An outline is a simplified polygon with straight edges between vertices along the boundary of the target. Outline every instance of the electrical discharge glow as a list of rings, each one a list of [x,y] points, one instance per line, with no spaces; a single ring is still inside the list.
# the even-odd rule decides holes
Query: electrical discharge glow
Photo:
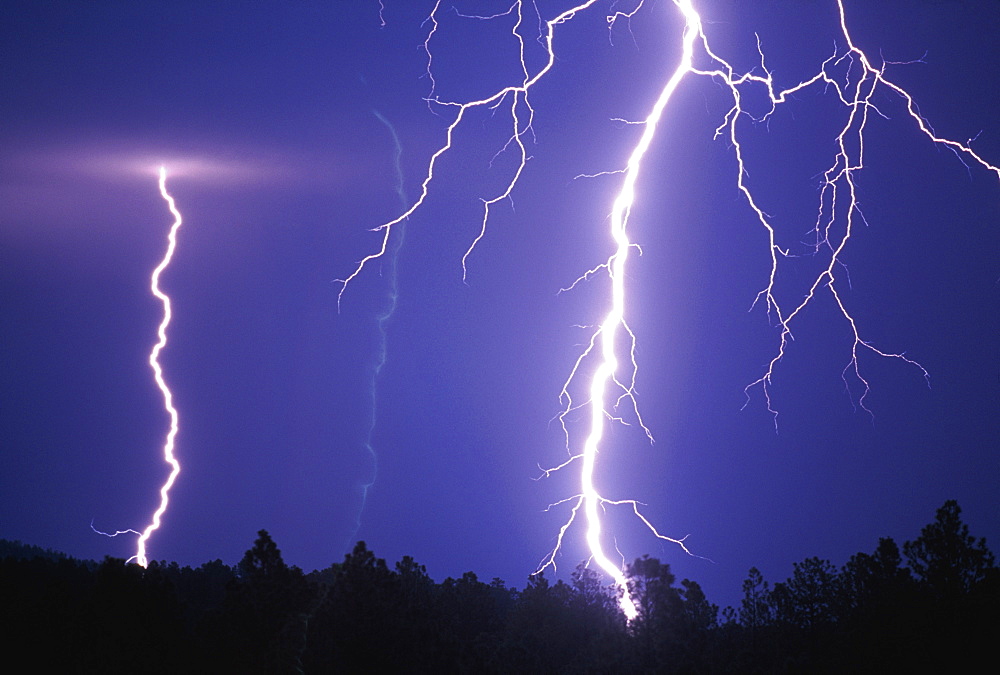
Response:
[[[151,521],[139,536],[134,560],[143,567],[147,567],[146,544],[153,532],[159,528],[169,503],[169,492],[181,470],[181,466],[174,453],[175,439],[179,429],[179,415],[173,404],[173,396],[163,376],[163,370],[159,360],[160,353],[167,344],[167,329],[172,318],[171,298],[161,290],[159,284],[160,276],[169,265],[175,252],[177,233],[182,223],[182,217],[176,206],[173,198],[166,190],[166,168],[161,166],[159,170],[159,189],[162,197],[166,202],[174,220],[168,234],[168,245],[164,256],[151,275],[150,286],[151,293],[162,302],[163,317],[157,331],[158,339],[154,345],[148,359],[149,364],[153,371],[155,381],[163,397],[165,409],[170,418],[170,424],[163,448],[164,461],[170,465],[170,473],[160,489],[160,504],[154,512]]]
[[[609,505],[626,505],[656,537],[677,543],[688,552],[683,540],[663,536],[640,512],[635,500],[610,500],[600,494],[595,484],[598,456],[606,419],[618,420],[612,413],[626,399],[650,441],[652,436],[641,417],[633,394],[636,374],[635,337],[625,320],[625,270],[632,243],[626,232],[642,161],[673,94],[687,75],[705,76],[720,84],[732,96],[732,105],[714,134],[733,147],[737,170],[736,185],[768,238],[771,264],[767,283],[753,303],[763,302],[780,333],[777,349],[760,378],[745,387],[748,400],[753,389],[760,387],[777,425],[770,389],[776,366],[785,354],[795,320],[817,295],[829,291],[854,337],[844,376],[853,375],[864,387],[858,403],[864,410],[869,384],[859,371],[858,352],[865,349],[879,356],[904,361],[930,377],[922,365],[901,354],[883,350],[864,340],[836,285],[842,255],[859,213],[855,175],[864,168],[864,135],[870,113],[881,115],[872,98],[880,89],[903,98],[911,121],[933,142],[950,148],[960,159],[1000,175],[1000,169],[984,160],[966,143],[938,137],[918,111],[909,93],[885,77],[885,64],[877,68],[854,43],[848,31],[842,0],[837,0],[842,37],[848,49],[830,56],[814,76],[785,89],[777,88],[760,49],[760,68],[742,75],[711,49],[701,19],[690,0],[671,0],[685,21],[680,40],[682,55],[644,121],[642,133],[624,168],[602,174],[623,173],[622,186],[611,208],[610,234],[615,246],[606,262],[580,276],[566,291],[603,270],[611,280],[610,308],[574,365],[559,397],[565,406],[559,416],[570,459],[542,473],[546,475],[572,465],[580,465],[580,493],[550,506],[573,503],[568,521],[560,528],[553,551],[541,563],[538,572],[554,564],[567,532],[582,506],[586,520],[586,539],[592,559],[613,579],[621,592],[621,609],[631,621],[640,611],[633,600],[625,574],[603,551],[601,509]],[[847,116],[835,139],[836,152],[828,169],[823,173],[814,232],[814,253],[825,255],[823,269],[815,276],[804,298],[792,308],[781,307],[774,294],[779,264],[791,253],[779,246],[772,220],[760,206],[745,181],[748,171],[737,127],[741,121],[763,122],[795,93],[814,86],[834,92]],[[501,151],[514,150],[520,159],[505,187],[489,198],[484,198],[481,228],[462,258],[463,280],[467,274],[467,259],[485,234],[491,206],[510,196],[526,164],[525,134],[530,133],[535,111],[529,100],[530,91],[555,65],[554,30],[599,1],[585,1],[539,24],[539,41],[548,57],[546,63],[532,76],[525,60],[524,0],[516,0],[505,13],[468,18],[490,20],[511,16],[515,22],[511,32],[519,46],[521,83],[505,87],[485,98],[465,102],[439,99],[435,91],[430,44],[438,28],[439,1],[428,18],[431,28],[424,43],[431,91],[427,98],[429,105],[455,110],[455,117],[445,129],[445,141],[430,157],[418,199],[398,217],[373,229],[382,233],[381,249],[363,258],[342,283],[338,304],[349,283],[373,260],[386,254],[391,230],[412,215],[424,203],[439,158],[452,147],[454,132],[471,109],[505,110],[512,133]],[[569,392],[583,362],[593,354],[599,362],[589,382],[587,402],[577,405]],[[578,452],[565,420],[569,412],[589,406],[589,431]],[[771,110],[757,119],[742,105],[745,88],[764,88]],[[630,12],[617,11],[606,17],[610,29],[619,18],[632,19],[645,3],[639,0]],[[620,330],[629,335],[629,353],[621,354],[616,342]],[[619,393],[609,405],[609,387],[612,383]],[[630,364],[624,376],[619,374],[623,362]]]

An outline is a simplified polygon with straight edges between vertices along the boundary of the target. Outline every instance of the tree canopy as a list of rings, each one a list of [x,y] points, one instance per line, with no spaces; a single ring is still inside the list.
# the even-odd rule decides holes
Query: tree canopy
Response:
[[[235,567],[217,560],[193,569],[155,560],[146,569],[112,557],[95,564],[14,542],[0,542],[0,593],[12,627],[6,636],[14,657],[20,652],[41,670],[88,670],[104,672],[207,672],[278,673],[342,671],[548,673],[616,672],[883,672],[926,669],[953,672],[981,667],[992,658],[993,643],[1000,632],[1000,575],[986,541],[971,536],[956,502],[948,500],[916,539],[899,546],[890,538],[880,539],[872,552],[853,555],[841,568],[814,556],[794,564],[790,578],[771,584],[756,567],[749,570],[739,607],[718,611],[695,580],[677,580],[668,563],[643,555],[624,569],[640,614],[629,623],[618,608],[618,591],[602,574],[581,563],[566,582],[532,574],[521,591],[496,578],[486,584],[472,572],[436,583],[420,563],[407,555],[391,567],[360,541],[342,561],[309,574],[286,564],[276,543],[264,529]]]

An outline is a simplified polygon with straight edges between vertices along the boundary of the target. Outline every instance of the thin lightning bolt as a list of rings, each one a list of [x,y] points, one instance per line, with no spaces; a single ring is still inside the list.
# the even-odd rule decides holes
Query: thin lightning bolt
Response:
[[[768,235],[772,269],[766,287],[757,294],[754,304],[763,300],[769,316],[774,316],[780,329],[780,345],[762,375],[744,389],[749,402],[751,389],[760,386],[777,428],[777,411],[773,408],[770,389],[775,370],[793,337],[792,324],[819,293],[829,291],[852,332],[853,340],[848,361],[842,374],[846,388],[848,372],[864,387],[857,405],[872,415],[864,403],[871,387],[859,369],[858,353],[864,349],[881,357],[900,360],[917,368],[929,384],[929,373],[924,367],[904,354],[884,351],[862,338],[856,321],[847,308],[836,285],[838,269],[847,269],[840,257],[852,235],[857,218],[863,218],[858,203],[855,175],[863,169],[865,132],[871,112],[884,117],[872,100],[877,92],[886,89],[904,99],[909,117],[932,142],[949,148],[968,167],[967,161],[993,172],[1000,178],[1000,169],[986,161],[970,147],[971,141],[963,143],[937,136],[919,112],[911,94],[885,77],[886,61],[877,69],[864,52],[855,45],[848,30],[843,0],[838,0],[840,28],[848,50],[827,59],[818,73],[810,79],[776,93],[772,76],[765,66],[761,51],[761,68],[766,76],[745,75],[737,77],[730,66],[710,51],[702,35],[706,51],[722,68],[708,71],[692,70],[696,74],[714,77],[730,89],[734,103],[715,136],[725,135],[734,148],[738,165],[738,187]],[[766,119],[793,94],[813,85],[823,85],[834,91],[849,114],[836,138],[837,153],[823,175],[815,224],[813,253],[828,251],[828,264],[814,279],[807,293],[791,311],[785,311],[775,299],[774,292],[780,258],[791,255],[777,244],[774,227],[745,184],[747,173],[736,129],[739,118],[753,119],[741,106],[740,86],[746,82],[764,84],[770,98],[771,109],[761,120]],[[832,71],[838,67],[846,70],[838,79]]]
[[[580,465],[580,493],[549,506],[572,504],[569,518],[559,531],[553,551],[541,563],[538,572],[552,565],[581,507],[586,519],[586,539],[592,558],[614,581],[621,592],[620,606],[630,621],[639,614],[621,567],[613,563],[603,551],[601,513],[606,506],[622,505],[630,508],[657,538],[674,542],[690,554],[683,541],[661,535],[632,500],[610,500],[600,494],[595,484],[598,455],[607,420],[625,422],[612,413],[626,402],[649,439],[653,437],[640,416],[635,396],[636,373],[635,336],[625,320],[625,272],[630,250],[636,246],[626,232],[643,158],[652,143],[667,104],[687,75],[709,77],[722,85],[732,96],[732,106],[715,132],[733,148],[737,171],[737,187],[768,238],[771,264],[767,283],[752,304],[763,303],[780,333],[777,350],[761,377],[746,387],[747,398],[758,385],[764,392],[768,410],[778,419],[770,395],[771,381],[792,337],[792,324],[818,294],[829,291],[853,333],[853,343],[843,377],[852,374],[865,388],[857,404],[870,413],[864,403],[870,386],[859,370],[858,353],[863,350],[912,365],[929,377],[924,367],[903,354],[884,351],[864,340],[835,283],[843,263],[841,255],[860,216],[855,175],[863,169],[864,136],[870,112],[882,116],[872,99],[877,90],[888,89],[904,99],[909,116],[932,142],[948,147],[967,165],[974,164],[1000,175],[1000,169],[984,160],[966,144],[938,137],[919,112],[910,94],[885,77],[886,63],[877,69],[849,36],[842,0],[837,0],[841,29],[847,50],[824,61],[817,75],[785,89],[777,89],[760,48],[760,72],[739,73],[710,48],[700,17],[690,0],[671,0],[685,21],[680,40],[682,55],[642,124],[642,133],[624,168],[581,176],[622,175],[622,186],[611,207],[610,234],[615,246],[607,261],[581,275],[567,290],[599,273],[606,273],[611,281],[610,307],[571,370],[559,397],[565,406],[558,416],[564,432],[569,460],[542,473],[546,476],[571,465]],[[778,244],[775,227],[747,185],[747,165],[737,129],[738,123],[767,121],[778,106],[797,93],[815,85],[835,93],[848,115],[835,140],[837,152],[822,178],[812,254],[829,256],[804,297],[790,310],[783,309],[774,295],[780,262],[793,254]],[[486,98],[464,102],[443,100],[435,93],[430,43],[438,28],[439,1],[427,19],[432,27],[424,43],[431,89],[427,104],[454,111],[454,119],[446,126],[444,142],[430,157],[419,198],[398,217],[373,229],[383,235],[380,249],[363,258],[352,273],[343,279],[338,304],[351,281],[372,261],[385,255],[392,229],[410,217],[424,202],[439,159],[452,147],[454,132],[469,112],[476,109],[504,110],[512,133],[498,154],[511,149],[520,159],[505,187],[483,202],[482,226],[461,260],[463,280],[468,276],[467,260],[485,233],[492,205],[510,196],[528,160],[524,137],[531,132],[535,111],[528,98],[531,90],[555,65],[554,35],[556,28],[596,4],[598,0],[583,2],[542,23],[538,40],[547,55],[546,64],[532,75],[525,59],[523,0],[516,0],[506,12],[486,17],[467,17],[483,20],[514,17],[511,33],[518,42],[522,82],[504,87]],[[589,432],[578,453],[574,451],[566,416],[586,406],[589,410]],[[744,89],[763,86],[772,106],[762,118],[754,118],[743,106]],[[586,402],[577,404],[569,392],[584,362],[597,359]],[[615,11],[606,18],[610,28],[621,18],[631,21],[644,4],[639,0],[630,12]],[[619,341],[630,344],[626,355],[620,355]],[[623,360],[628,363],[624,377],[618,374]],[[609,404],[612,383],[619,393]]]
[[[387,301],[376,317],[378,336],[377,352],[371,372],[370,385],[371,415],[364,447],[368,453],[371,464],[371,476],[361,485],[362,497],[356,520],[356,524],[347,545],[351,546],[361,526],[361,518],[366,506],[369,492],[374,485],[378,475],[378,458],[373,445],[373,436],[377,423],[377,384],[379,376],[387,361],[387,325],[394,314],[398,303],[399,292],[398,285],[398,264],[399,254],[405,239],[405,220],[394,235],[394,240],[388,244],[388,255],[386,276],[388,281]],[[395,128],[379,111],[372,110],[373,115],[390,131],[394,146],[393,164],[396,176],[396,193],[404,210],[407,206],[408,202],[404,186],[404,179],[401,160],[402,156],[402,146]]]
[[[135,561],[144,568],[148,565],[146,553],[146,544],[153,532],[159,528],[169,503],[169,492],[181,470],[181,466],[174,453],[175,439],[179,429],[179,415],[173,404],[173,396],[163,376],[163,370],[159,360],[160,353],[167,343],[167,330],[172,318],[171,300],[159,287],[160,276],[170,264],[176,248],[177,233],[182,223],[182,217],[166,187],[166,167],[162,165],[159,169],[159,191],[174,219],[167,236],[168,244],[163,258],[153,271],[150,280],[150,291],[163,305],[163,316],[157,331],[158,338],[149,355],[148,362],[153,372],[154,379],[164,399],[164,407],[170,418],[170,424],[163,448],[164,461],[170,465],[171,470],[160,490],[160,504],[154,512],[150,524],[141,532],[132,529],[120,530],[113,533],[104,532],[95,528],[91,521],[91,528],[94,532],[110,537],[126,534],[138,535],[137,552],[127,562]]]
[[[167,329],[172,319],[171,300],[160,288],[159,283],[160,276],[169,265],[175,252],[177,232],[182,223],[182,217],[176,206],[173,198],[166,190],[166,168],[162,165],[159,169],[159,191],[175,220],[168,232],[168,244],[164,257],[151,273],[150,288],[152,294],[161,301],[163,308],[163,316],[157,331],[158,338],[149,355],[148,362],[153,371],[155,381],[164,399],[164,407],[170,418],[170,424],[163,448],[164,461],[170,465],[171,469],[167,479],[160,489],[160,504],[154,512],[150,524],[141,532],[130,529],[107,533],[96,529],[91,522],[91,527],[94,531],[109,537],[129,533],[138,535],[137,552],[128,562],[135,561],[143,567],[147,567],[146,544],[153,532],[159,528],[169,503],[169,492],[181,470],[181,466],[174,453],[175,439],[179,429],[179,415],[173,404],[173,396],[163,376],[163,370],[159,360],[160,353],[167,343]]]
[[[177,233],[182,223],[182,217],[175,204],[174,198],[166,191],[166,168],[162,165],[159,170],[159,191],[175,220],[169,230],[167,251],[152,273],[150,287],[151,293],[161,301],[163,308],[163,318],[157,330],[158,340],[152,349],[148,361],[153,371],[155,381],[164,399],[164,407],[170,418],[170,425],[163,448],[164,461],[170,465],[171,469],[167,479],[160,489],[160,504],[154,512],[151,520],[138,539],[135,560],[143,567],[147,567],[146,543],[153,532],[160,527],[162,518],[169,504],[169,492],[181,470],[180,464],[174,455],[175,439],[179,429],[179,415],[173,404],[173,394],[164,380],[162,367],[159,361],[159,354],[167,343],[167,329],[172,317],[171,300],[159,287],[160,274],[169,266],[175,251]]]

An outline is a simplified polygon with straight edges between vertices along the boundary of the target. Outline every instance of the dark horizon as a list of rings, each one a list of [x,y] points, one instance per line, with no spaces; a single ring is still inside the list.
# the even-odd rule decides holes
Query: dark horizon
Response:
[[[41,556],[0,539],[0,590],[9,614],[17,619],[8,634],[14,654],[31,653],[44,669],[114,672],[328,672],[369,667],[391,672],[661,672],[882,672],[923,668],[973,670],[989,660],[998,623],[1000,580],[992,551],[964,525],[957,502],[943,503],[919,537],[900,546],[884,537],[872,553],[858,552],[840,569],[814,556],[795,563],[792,577],[772,584],[755,567],[748,571],[739,605],[719,611],[694,580],[676,578],[668,564],[643,555],[624,570],[637,615],[628,621],[617,602],[617,589],[598,571],[579,564],[567,582],[535,577],[520,591],[497,580],[483,582],[472,572],[436,584],[420,563],[408,555],[391,567],[360,541],[339,564],[307,575],[284,562],[279,546],[264,529],[235,566],[211,562],[196,569],[151,561],[146,568],[108,557],[98,565]]]

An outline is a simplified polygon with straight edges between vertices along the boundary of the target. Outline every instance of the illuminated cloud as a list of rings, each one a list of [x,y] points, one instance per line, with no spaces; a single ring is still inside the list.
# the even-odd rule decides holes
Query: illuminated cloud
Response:
[[[254,154],[235,152],[231,149],[220,149],[215,152],[203,149],[196,153],[135,147],[116,147],[112,142],[98,145],[37,150],[12,157],[9,161],[34,173],[61,176],[69,174],[79,178],[118,181],[157,178],[160,166],[167,167],[172,179],[192,179],[215,186],[238,185],[287,184],[301,179],[306,172],[292,168],[289,162],[277,156],[258,152]]]

